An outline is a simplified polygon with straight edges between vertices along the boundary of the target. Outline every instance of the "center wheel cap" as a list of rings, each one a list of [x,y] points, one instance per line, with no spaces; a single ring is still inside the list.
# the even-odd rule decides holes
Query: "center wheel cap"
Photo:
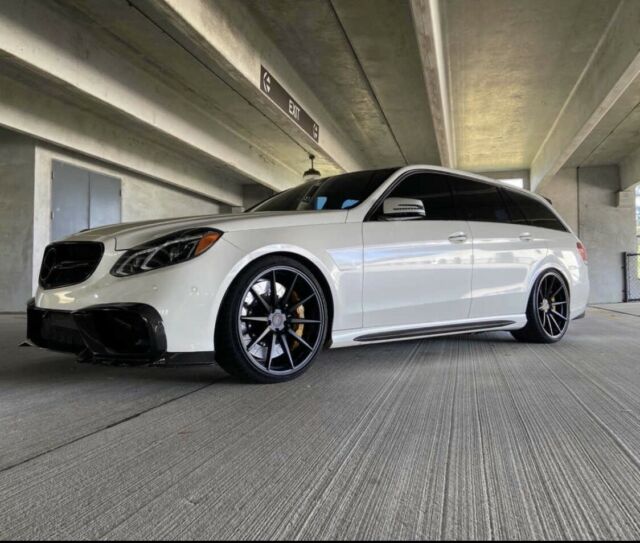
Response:
[[[549,301],[550,300],[544,299],[542,303],[542,309],[544,312],[548,312],[550,310],[551,306],[551,305]]]
[[[287,318],[285,314],[279,309],[269,315],[269,320],[272,330],[277,331],[282,331],[285,327]]]

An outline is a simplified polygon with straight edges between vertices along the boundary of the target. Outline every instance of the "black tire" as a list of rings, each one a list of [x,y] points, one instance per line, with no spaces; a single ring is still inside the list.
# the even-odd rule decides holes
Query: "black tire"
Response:
[[[215,336],[216,360],[224,370],[235,377],[261,383],[274,383],[287,381],[297,377],[310,367],[324,344],[328,326],[328,316],[327,303],[321,286],[312,272],[304,265],[295,259],[284,256],[267,256],[251,264],[241,272],[231,285],[225,296],[218,315]]]
[[[536,343],[553,343],[559,341],[567,332],[570,320],[570,303],[569,288],[563,276],[557,270],[547,270],[538,277],[532,289],[527,306],[527,323],[524,328],[510,332],[517,341]]]

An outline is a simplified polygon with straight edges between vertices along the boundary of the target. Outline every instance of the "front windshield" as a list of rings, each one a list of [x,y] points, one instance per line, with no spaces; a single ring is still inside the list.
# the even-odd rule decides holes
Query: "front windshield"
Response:
[[[312,211],[350,209],[356,206],[371,195],[379,186],[395,172],[398,168],[364,171],[345,174],[311,181],[279,193],[251,208],[246,212],[279,211]]]

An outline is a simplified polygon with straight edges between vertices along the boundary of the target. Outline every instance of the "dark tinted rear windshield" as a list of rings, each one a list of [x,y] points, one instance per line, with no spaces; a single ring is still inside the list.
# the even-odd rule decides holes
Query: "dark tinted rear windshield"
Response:
[[[399,168],[388,168],[390,169],[364,171],[351,173],[310,181],[301,185],[277,194],[246,211],[249,212],[274,211],[298,211],[303,210],[312,211],[350,209],[358,205],[367,198],[386,180]]]

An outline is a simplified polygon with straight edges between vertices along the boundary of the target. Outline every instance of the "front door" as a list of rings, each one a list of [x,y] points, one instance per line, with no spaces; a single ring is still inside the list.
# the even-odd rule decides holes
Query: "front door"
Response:
[[[427,217],[417,220],[385,220],[381,206],[363,225],[364,258],[363,327],[393,327],[398,328],[455,321],[467,318],[470,309],[472,266],[472,241],[467,221],[459,219],[453,203],[448,176],[429,172],[416,172],[401,180],[388,196],[422,199]]]

